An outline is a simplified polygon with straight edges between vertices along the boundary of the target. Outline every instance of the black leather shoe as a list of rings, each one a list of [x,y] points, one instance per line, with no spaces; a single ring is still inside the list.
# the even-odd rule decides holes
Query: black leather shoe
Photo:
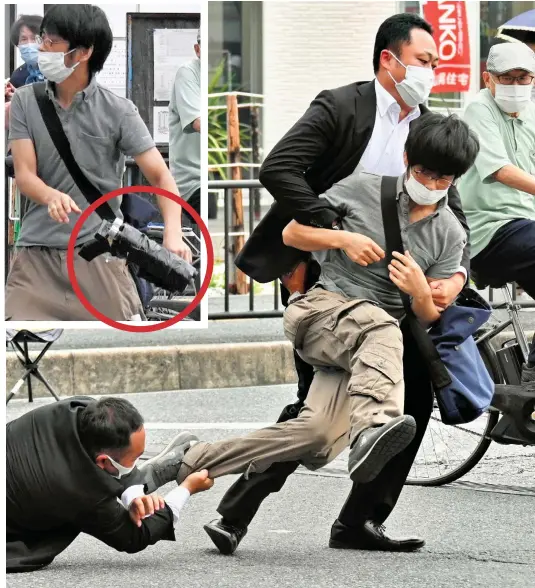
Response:
[[[339,549],[373,550],[380,551],[401,551],[408,552],[417,550],[423,547],[426,543],[423,539],[415,537],[409,538],[400,538],[394,539],[385,534],[385,526],[368,521],[359,529],[350,529],[338,521],[336,521],[332,531],[329,543],[329,547]],[[335,531],[341,531],[340,527],[345,527],[341,533]],[[348,534],[344,537],[346,529]]]
[[[219,550],[221,554],[230,555],[234,553],[243,538],[247,532],[247,527],[241,527],[229,524],[222,518],[220,519],[216,519],[207,524],[203,527],[213,542]]]

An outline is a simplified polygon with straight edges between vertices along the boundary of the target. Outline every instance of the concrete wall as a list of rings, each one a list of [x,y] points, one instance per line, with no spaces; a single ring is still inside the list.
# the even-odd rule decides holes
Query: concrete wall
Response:
[[[373,77],[372,57],[375,34],[380,23],[398,10],[398,3],[394,1],[366,2],[343,2],[269,1],[263,3],[263,85],[265,100],[265,108],[263,129],[264,137],[263,145],[265,155],[305,110],[317,93],[324,89],[333,88],[358,80],[367,80]]]

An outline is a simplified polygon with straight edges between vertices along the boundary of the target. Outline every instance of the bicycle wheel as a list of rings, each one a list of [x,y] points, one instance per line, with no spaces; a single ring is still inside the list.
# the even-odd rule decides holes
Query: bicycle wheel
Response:
[[[430,422],[406,483],[410,485],[427,486],[440,486],[455,481],[471,470],[483,457],[491,442],[490,433],[499,419],[499,412],[492,408],[473,422],[456,426],[446,425],[442,423],[438,406],[435,399]],[[501,371],[494,351],[488,339],[477,345],[483,360],[494,382],[502,383]]]

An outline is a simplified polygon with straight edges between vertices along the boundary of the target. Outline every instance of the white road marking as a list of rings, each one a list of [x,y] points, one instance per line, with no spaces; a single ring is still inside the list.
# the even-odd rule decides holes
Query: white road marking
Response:
[[[270,426],[274,424],[273,422],[146,422],[144,425],[146,430],[254,430]]]

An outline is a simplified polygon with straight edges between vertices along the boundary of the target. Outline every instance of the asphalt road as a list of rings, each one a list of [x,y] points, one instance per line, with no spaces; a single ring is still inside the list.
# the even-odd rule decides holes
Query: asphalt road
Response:
[[[57,350],[66,349],[82,349],[120,347],[154,346],[204,344],[253,342],[276,341],[283,341],[285,338],[282,327],[282,318],[266,319],[228,320],[210,322],[207,329],[167,329],[154,333],[130,333],[113,329],[66,329],[61,337],[54,345],[53,349]]]
[[[533,585],[535,574],[535,534],[534,530],[535,484],[535,449],[493,445],[481,464],[459,482],[443,488],[406,487],[394,512],[387,522],[389,532],[396,534],[418,533],[426,538],[427,546],[416,554],[396,554],[332,550],[327,547],[329,529],[351,486],[345,470],[347,455],[343,454],[327,468],[315,473],[298,470],[282,491],[265,502],[238,551],[231,558],[219,555],[202,529],[203,524],[215,517],[218,502],[235,477],[219,478],[211,491],[195,496],[185,508],[175,543],[162,542],[137,555],[119,554],[88,536],[81,536],[45,570],[28,574],[8,576],[7,587],[36,588],[66,586],[80,588],[149,586],[163,588],[179,586],[212,587],[304,587],[398,588],[443,587],[526,588]],[[140,409],[146,420],[148,454],[155,454],[179,430],[189,429],[208,441],[240,435],[275,420],[282,406],[293,399],[293,386],[274,386],[265,388],[153,393],[126,396]],[[15,418],[31,408],[26,401],[16,399],[7,406],[7,419]],[[50,401],[43,398],[35,406]]]

